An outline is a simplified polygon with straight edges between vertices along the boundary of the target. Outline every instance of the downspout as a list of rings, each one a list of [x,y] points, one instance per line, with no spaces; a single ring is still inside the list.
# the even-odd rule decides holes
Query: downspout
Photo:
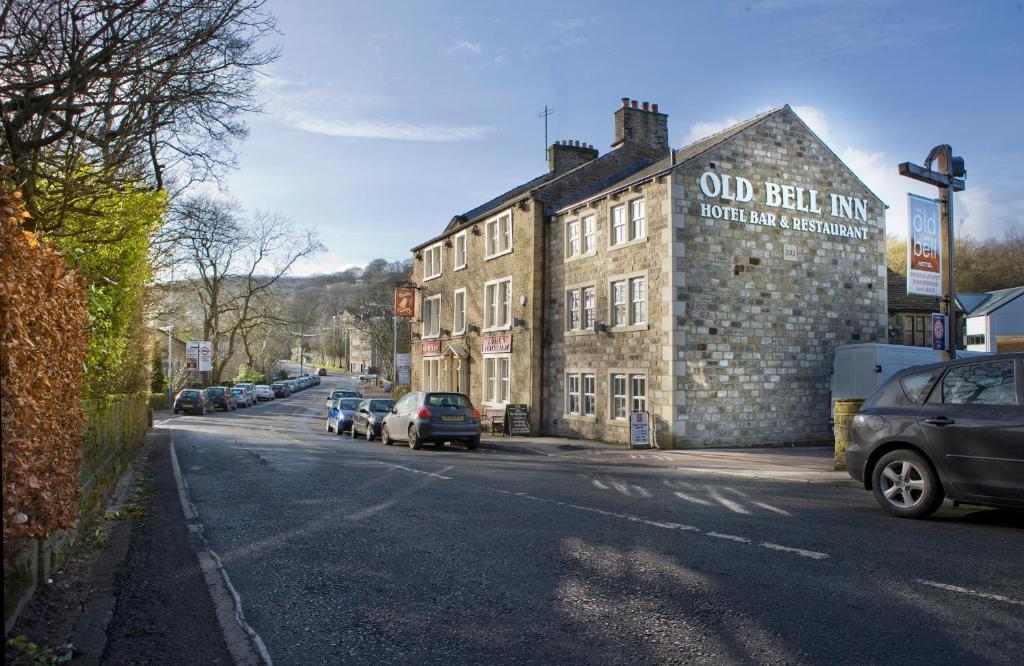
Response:
[[[538,393],[538,434],[544,435],[546,429],[544,425],[544,378],[547,355],[543,341],[545,333],[546,323],[544,314],[547,302],[546,297],[547,288],[546,281],[546,255],[547,241],[546,237],[547,229],[544,206],[542,202],[535,199],[536,204],[539,208],[538,212],[540,220],[540,243],[539,262],[535,262],[541,272],[541,286],[539,298],[537,304],[539,308],[537,318],[541,340],[541,348]],[[531,357],[532,355],[532,339],[531,335]]]

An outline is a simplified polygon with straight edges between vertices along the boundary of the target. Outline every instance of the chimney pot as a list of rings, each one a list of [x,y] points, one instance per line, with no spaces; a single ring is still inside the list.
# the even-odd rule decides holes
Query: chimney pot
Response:
[[[580,144],[579,140],[575,140],[573,145],[577,147],[581,145]]]
[[[653,103],[652,106],[652,110],[654,113],[658,113],[658,110],[659,108],[657,103]]]
[[[638,108],[638,104],[637,100],[630,100],[630,104],[631,108],[635,109]]]
[[[622,107],[624,108],[628,106],[630,101],[628,97],[622,97],[621,100]]]
[[[642,109],[645,111],[649,111],[649,102],[645,101],[643,102],[642,103]]]

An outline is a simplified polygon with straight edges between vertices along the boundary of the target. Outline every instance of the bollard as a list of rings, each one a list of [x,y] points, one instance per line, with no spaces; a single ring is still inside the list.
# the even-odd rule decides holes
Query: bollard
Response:
[[[864,401],[863,399],[844,399],[835,401],[834,412],[834,433],[835,437],[834,470],[841,471],[846,469],[844,454],[845,450],[852,441],[852,424],[854,416],[859,410]]]

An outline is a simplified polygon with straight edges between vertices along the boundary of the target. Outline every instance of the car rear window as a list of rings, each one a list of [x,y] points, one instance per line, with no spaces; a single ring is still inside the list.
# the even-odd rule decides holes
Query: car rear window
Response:
[[[182,391],[181,397],[186,398],[195,398],[199,397],[200,393],[199,391],[192,390]]]
[[[430,406],[451,406],[464,407],[468,408],[472,406],[469,400],[464,396],[460,394],[448,394],[439,393],[435,394],[427,394],[426,404]]]
[[[977,363],[951,368],[943,379],[942,394],[943,402],[947,404],[1006,405],[1016,405],[1014,377],[1014,360],[993,362]]]
[[[933,371],[911,374],[904,377],[900,380],[901,386],[906,396],[912,403],[922,404],[927,397],[928,392],[934,373]]]
[[[213,395],[221,395],[225,392],[223,388],[211,388],[209,389],[208,389],[210,394]]]
[[[392,400],[372,400],[369,404],[369,410],[375,412],[382,412],[390,410],[396,402]]]
[[[355,398],[349,398],[347,399],[341,399],[339,402],[339,408],[346,410],[356,410],[361,402],[361,399]]]

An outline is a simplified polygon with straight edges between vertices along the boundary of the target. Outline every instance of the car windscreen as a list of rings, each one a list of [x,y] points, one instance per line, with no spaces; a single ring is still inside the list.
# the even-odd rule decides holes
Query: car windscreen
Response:
[[[368,407],[370,412],[388,412],[395,404],[395,400],[371,400]]]
[[[195,390],[189,390],[187,391],[182,391],[181,396],[182,398],[186,398],[193,399],[200,397],[200,392]]]
[[[356,410],[361,402],[361,399],[348,398],[346,399],[341,399],[339,402],[339,409],[346,410]]]
[[[434,393],[427,396],[426,403],[429,406],[452,406],[468,408],[473,407],[466,397],[460,394],[440,393]]]
[[[211,396],[212,395],[223,395],[224,393],[224,389],[222,388],[211,388],[209,389],[208,390]]]

